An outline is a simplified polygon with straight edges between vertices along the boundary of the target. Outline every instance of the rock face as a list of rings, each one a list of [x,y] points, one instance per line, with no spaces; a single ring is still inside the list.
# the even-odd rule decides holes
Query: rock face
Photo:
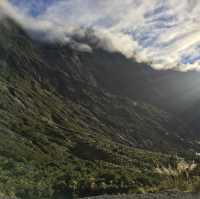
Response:
[[[158,94],[153,85],[147,93],[146,87],[151,81],[152,74],[158,74],[146,65],[137,63],[127,59],[119,54],[113,54],[97,49],[91,54],[78,52],[65,45],[55,44],[45,44],[32,40],[22,28],[8,18],[0,23],[0,172],[0,194],[7,195],[15,195],[19,198],[29,199],[42,198],[57,198],[70,196],[75,193],[81,196],[105,193],[122,193],[142,187],[159,186],[162,177],[154,174],[156,164],[167,165],[175,160],[169,155],[164,155],[170,152],[175,153],[199,150],[198,137],[185,121],[176,116],[161,104],[155,105],[158,103],[154,99]],[[132,90],[127,87],[128,80],[131,80]]]

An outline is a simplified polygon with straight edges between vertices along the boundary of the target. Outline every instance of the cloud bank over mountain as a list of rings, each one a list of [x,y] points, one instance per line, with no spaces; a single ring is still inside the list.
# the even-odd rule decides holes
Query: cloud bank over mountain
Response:
[[[199,70],[200,68],[200,12],[200,2],[197,0],[181,0],[165,0],[125,0],[121,1],[115,0],[62,0],[58,1],[52,0],[47,1],[43,0],[37,1],[11,0],[1,4],[1,12],[5,12],[14,18],[34,34],[50,41],[58,40],[64,42],[71,42],[71,39],[75,33],[76,37],[83,38],[93,36],[93,42],[95,42],[101,47],[111,51],[119,51],[129,57],[134,56],[139,60],[151,62],[153,67],[159,69],[167,69],[172,68],[182,70]],[[82,45],[82,49],[88,51],[92,48],[87,44],[79,43],[75,43],[75,47]],[[94,30],[92,36],[89,28]]]

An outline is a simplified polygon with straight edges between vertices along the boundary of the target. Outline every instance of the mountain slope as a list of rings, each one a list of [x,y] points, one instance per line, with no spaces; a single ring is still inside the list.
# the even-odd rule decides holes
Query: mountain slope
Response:
[[[1,194],[15,195],[19,198],[61,198],[77,191],[79,195],[96,194],[105,191],[109,193],[126,192],[130,190],[136,191],[138,187],[147,187],[158,186],[161,180],[159,175],[153,174],[156,164],[168,165],[170,161],[178,161],[169,155],[159,153],[177,152],[198,151],[199,147],[194,135],[183,122],[164,111],[140,101],[116,95],[111,90],[100,84],[95,72],[90,69],[89,60],[93,63],[90,55],[75,51],[68,46],[58,44],[50,45],[34,41],[15,23],[8,18],[0,23],[0,155],[1,159],[0,168],[2,174],[0,178],[0,190]],[[91,55],[98,58],[99,62],[102,57],[102,53],[109,57],[110,53],[98,51]],[[130,62],[120,55],[113,55],[115,61],[122,60]],[[99,71],[98,64],[94,66]],[[142,70],[136,67],[136,71]]]
[[[158,71],[151,68],[145,63],[138,63],[132,60],[126,58],[122,55],[118,53],[108,53],[98,49],[95,53],[89,54],[86,56],[81,57],[81,62],[91,70],[99,84],[110,91],[118,95],[124,96],[144,101],[160,107],[165,110],[175,113],[182,114],[191,108],[195,102],[198,102],[200,98],[200,91],[198,86],[200,82],[199,73],[195,71],[183,72],[176,71],[172,70],[168,70]]]

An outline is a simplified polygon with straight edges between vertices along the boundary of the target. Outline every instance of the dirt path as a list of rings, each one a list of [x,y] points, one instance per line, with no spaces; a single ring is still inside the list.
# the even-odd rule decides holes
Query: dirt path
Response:
[[[161,193],[159,194],[143,194],[127,195],[110,196],[107,195],[103,196],[89,197],[83,199],[200,199],[200,194],[196,194],[182,193]]]

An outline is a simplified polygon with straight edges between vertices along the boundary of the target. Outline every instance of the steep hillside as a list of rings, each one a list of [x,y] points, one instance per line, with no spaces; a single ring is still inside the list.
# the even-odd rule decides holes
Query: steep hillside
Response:
[[[188,111],[190,112],[191,107],[197,108],[196,104],[200,101],[200,90],[198,85],[200,84],[200,73],[195,71],[183,72],[176,71],[172,70],[168,70],[158,71],[151,68],[145,63],[138,63],[126,58],[122,55],[118,53],[110,53],[97,49],[95,53],[89,54],[86,56],[82,56],[81,60],[84,65],[88,67],[95,77],[97,81],[101,86],[118,95],[129,97],[133,99],[137,99],[141,101],[147,102],[167,111],[178,114],[182,117],[186,115]],[[200,111],[194,111],[197,113]]]
[[[73,50],[68,46],[57,44],[51,45],[34,41],[13,21],[6,19],[0,23],[0,159],[0,193],[26,199],[37,198],[61,198],[71,193],[77,193],[82,196],[96,194],[104,192],[112,193],[136,191],[141,187],[158,187],[161,181],[165,179],[153,172],[157,165],[167,165],[171,163],[176,163],[179,159],[157,152],[170,153],[194,151],[199,151],[199,146],[195,136],[182,121],[162,110],[139,100],[139,97],[135,100],[117,95],[108,88],[104,86],[94,70],[101,71],[99,64],[90,65],[91,56],[95,56],[99,63],[103,56],[113,57],[111,64],[122,62],[125,66],[131,62],[120,55],[96,51],[91,54],[83,53]],[[134,75],[140,79],[139,73],[142,69],[136,67]],[[118,87],[116,76],[112,75],[113,81]],[[107,76],[107,72],[105,67],[101,74]],[[110,63],[110,58],[105,57],[106,62]],[[137,80],[138,90],[142,86]],[[123,69],[115,68],[117,72]]]

